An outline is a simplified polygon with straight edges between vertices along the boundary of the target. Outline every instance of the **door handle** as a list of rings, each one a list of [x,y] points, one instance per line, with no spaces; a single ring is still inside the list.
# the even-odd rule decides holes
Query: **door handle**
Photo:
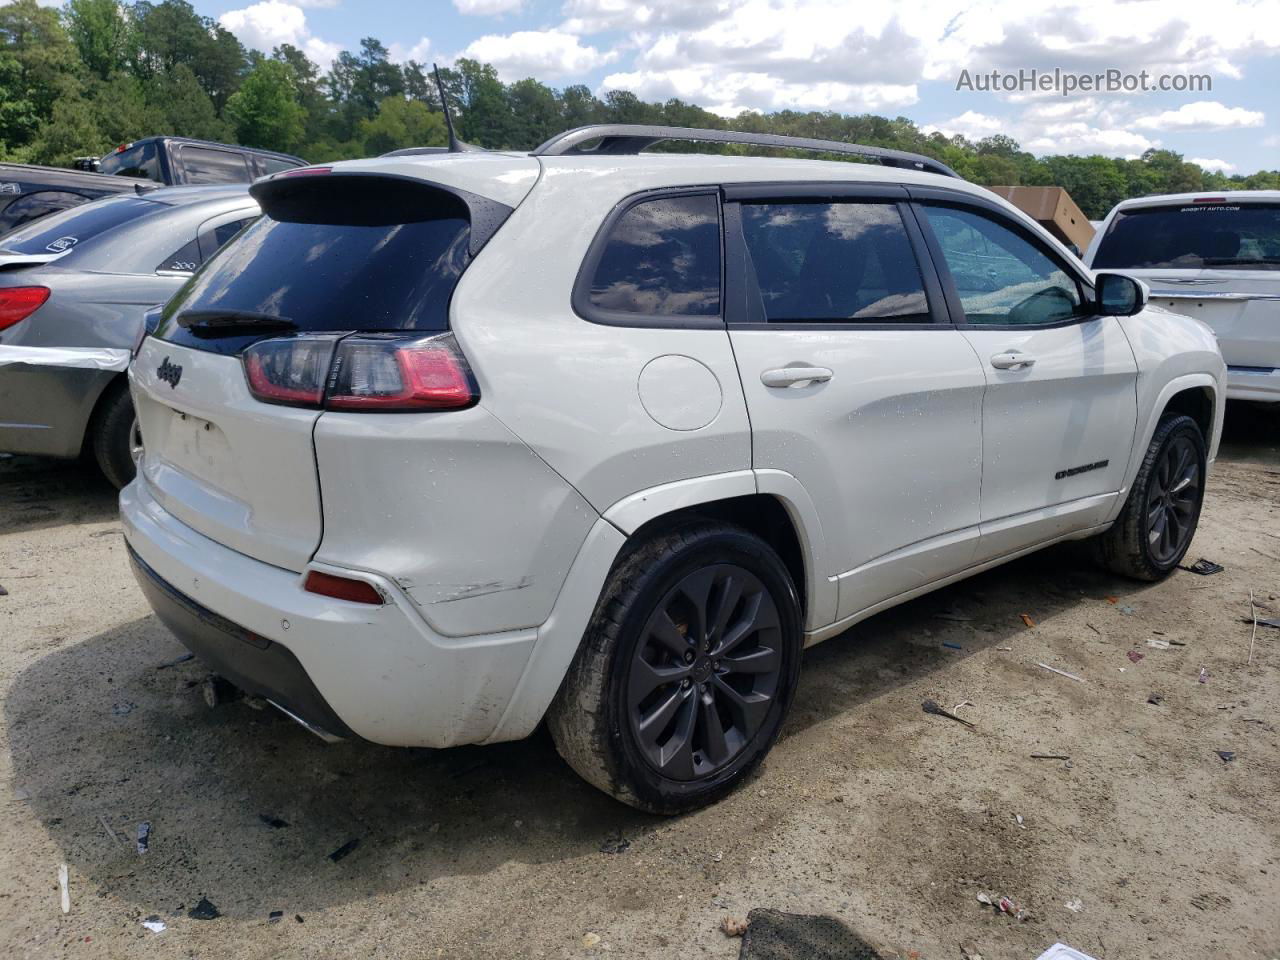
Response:
[[[760,378],[764,386],[772,388],[784,388],[805,382],[819,383],[829,381],[833,375],[833,371],[825,367],[792,366],[763,371]]]
[[[991,365],[995,368],[1004,370],[1029,368],[1035,364],[1035,358],[1025,353],[1015,350],[1010,350],[993,355],[990,359]]]

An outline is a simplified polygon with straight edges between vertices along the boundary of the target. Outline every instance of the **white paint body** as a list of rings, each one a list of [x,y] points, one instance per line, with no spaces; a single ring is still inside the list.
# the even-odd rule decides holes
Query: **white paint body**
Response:
[[[1195,267],[1185,269],[1124,267],[1123,271],[1149,284],[1151,304],[1199,319],[1213,330],[1227,367],[1227,398],[1280,403],[1280,269],[1272,270]],[[1092,265],[1103,237],[1118,213],[1140,209],[1188,206],[1207,194],[1180,194],[1144,197],[1123,201],[1112,209],[1094,237],[1085,256],[1085,263]],[[1244,202],[1280,204],[1280,190],[1211,192],[1226,204]]]
[[[639,527],[674,510],[757,493],[778,499],[793,522],[804,555],[806,638],[816,643],[876,611],[1046,544],[1099,531],[1118,514],[1164,404],[1180,385],[1206,388],[1214,399],[1213,457],[1221,421],[1224,369],[1211,334],[1197,322],[1150,309],[1126,319],[1095,318],[1064,331],[667,329],[597,325],[574,314],[570,292],[589,246],[614,205],[639,190],[760,181],[887,182],[987,194],[971,184],[927,174],[860,164],[680,155],[533,158],[491,154],[355,161],[335,167],[422,177],[496,198],[516,208],[462,276],[451,303],[450,325],[481,386],[479,406],[463,411],[405,415],[323,412],[260,404],[249,394],[238,360],[147,338],[130,371],[147,450],[138,479],[121,494],[126,538],[147,564],[199,604],[292,651],[341,720],[362,737],[384,744],[436,746],[521,738],[539,723],[576,651],[619,550]],[[304,592],[309,569],[367,581],[389,601],[378,608]],[[787,365],[816,365],[833,371],[829,381],[779,389],[763,385],[762,372]],[[1039,363],[1026,372],[994,370],[985,358],[1010,347],[1036,353]],[[1111,466],[1053,484],[1053,468],[1106,458]],[[1071,255],[1014,207],[995,201],[1065,258]],[[156,376],[165,358],[184,367],[176,388]]]

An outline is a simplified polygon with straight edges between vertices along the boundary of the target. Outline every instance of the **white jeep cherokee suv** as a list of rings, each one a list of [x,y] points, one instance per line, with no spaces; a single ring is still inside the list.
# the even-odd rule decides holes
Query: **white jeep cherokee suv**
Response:
[[[1152,303],[1200,319],[1214,330],[1227,366],[1227,398],[1280,403],[1280,190],[1149,196],[1123,201],[1111,211],[1090,245],[1085,262],[1097,269],[1123,269],[1150,285]]]
[[[562,756],[592,784],[641,809],[674,813],[712,801],[748,775],[776,739],[796,685],[802,650],[887,607],[1056,541],[1094,536],[1112,570],[1154,581],[1176,566],[1192,537],[1221,425],[1225,369],[1211,334],[1199,322],[1146,308],[1142,285],[1118,274],[1094,275],[1017,209],[926,158],[843,144],[663,128],[606,127],[570,131],[529,154],[474,152],[380,158],[288,171],[252,186],[265,215],[206,265],[168,307],[130,369],[146,455],[120,503],[138,580],[162,621],[213,670],[325,735],[431,748],[525,738],[545,717]],[[857,154],[879,164],[640,152],[652,142],[675,138],[760,143]]]

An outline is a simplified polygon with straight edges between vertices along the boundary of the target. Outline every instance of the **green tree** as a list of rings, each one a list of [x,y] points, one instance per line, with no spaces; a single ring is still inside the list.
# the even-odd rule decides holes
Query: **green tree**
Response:
[[[554,90],[531,77],[512,84],[507,88],[507,97],[512,118],[510,145],[522,149],[531,149],[562,130],[561,106]]]
[[[147,104],[151,107],[158,128],[148,132],[186,136],[225,142],[234,138],[231,125],[219,116],[213,101],[197,77],[193,68],[186,64],[179,64],[165,74],[153,78],[145,84]]]
[[[103,154],[110,145],[98,125],[92,104],[74,92],[55,103],[51,119],[42,126],[30,149],[30,162],[52,165],[69,166],[77,156]]]
[[[63,12],[66,29],[84,64],[91,73],[104,80],[127,66],[134,45],[133,26],[119,0],[69,0]]]
[[[166,0],[158,4],[142,0],[132,7],[138,52],[133,64],[143,79],[169,73],[179,65],[187,65],[219,111],[237,87],[247,62],[245,50],[236,37],[212,19],[198,15],[186,0]]]
[[[242,144],[287,152],[296,148],[306,132],[307,111],[298,101],[296,80],[292,67],[278,60],[270,59],[261,62],[245,79],[238,90],[227,102],[226,113],[235,126],[235,135]]]
[[[407,100],[402,97],[389,97],[383,100],[375,117],[360,121],[359,136],[367,154],[376,156],[396,149],[421,146],[444,146],[447,142],[447,132],[442,114],[430,110],[425,103],[418,100]]]
[[[18,0],[0,8],[0,50],[18,64],[19,70],[9,78],[9,90],[18,100],[27,102],[41,120],[51,119],[55,104],[62,98],[78,93],[79,79],[83,69],[77,50],[70,40],[56,11],[37,5],[36,0]]]
[[[455,69],[461,78],[462,96],[462,116],[455,118],[462,139],[473,144],[493,149],[502,149],[513,145],[518,134],[516,120],[506,94],[506,89],[499,79],[495,69],[490,65],[464,58],[457,62]]]

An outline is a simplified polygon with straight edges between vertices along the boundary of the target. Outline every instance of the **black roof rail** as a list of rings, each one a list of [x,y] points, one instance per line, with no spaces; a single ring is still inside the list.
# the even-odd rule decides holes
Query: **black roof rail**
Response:
[[[959,178],[959,174],[943,163],[923,155],[871,146],[819,139],[766,134],[695,128],[624,124],[599,124],[579,127],[554,136],[532,151],[533,156],[591,155],[621,155],[636,154],[658,142],[672,140],[738,144],[834,153],[874,159],[887,166],[924,171]],[[581,144],[598,140],[598,146],[583,150]]]

